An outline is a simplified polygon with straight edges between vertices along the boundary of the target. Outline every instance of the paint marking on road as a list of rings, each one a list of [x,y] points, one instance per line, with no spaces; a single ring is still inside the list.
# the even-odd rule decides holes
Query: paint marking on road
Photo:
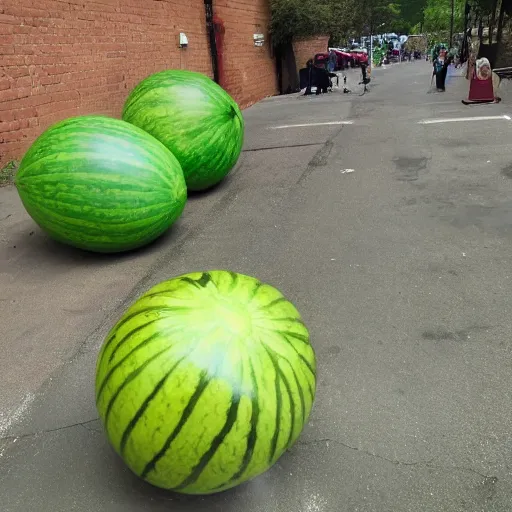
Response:
[[[340,125],[350,125],[354,124],[354,121],[332,121],[334,122],[311,123],[298,124],[288,125],[282,125],[270,127],[270,128],[275,130],[280,129],[294,128],[311,127],[321,126]]]
[[[343,169],[345,170],[341,170],[341,174],[345,174],[354,173],[355,171],[355,169]]]
[[[433,124],[437,124],[457,122],[485,121],[498,120],[504,120],[511,121],[512,119],[510,116],[504,115],[498,116],[480,116],[470,117],[450,118],[446,118],[423,120],[418,122],[418,124],[426,124],[424,125]]]
[[[31,404],[35,399],[35,395],[28,393],[23,399],[20,405],[15,409],[9,413],[3,412],[0,415],[0,437],[4,437],[9,434],[9,432],[24,416]]]

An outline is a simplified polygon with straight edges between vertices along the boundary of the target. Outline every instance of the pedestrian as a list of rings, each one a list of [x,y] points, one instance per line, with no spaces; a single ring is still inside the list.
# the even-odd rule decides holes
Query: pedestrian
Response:
[[[440,48],[434,60],[433,65],[433,73],[436,78],[436,87],[438,92],[445,92],[445,85],[448,67],[449,67],[450,61],[444,48]]]
[[[314,69],[314,64],[313,59],[309,59],[306,64],[308,80],[307,78],[307,86],[304,95],[311,95],[312,93],[313,80],[314,76],[313,77]]]
[[[337,56],[334,50],[330,50],[329,52],[328,63],[328,68],[327,68],[329,73],[333,73],[335,71],[337,64]]]

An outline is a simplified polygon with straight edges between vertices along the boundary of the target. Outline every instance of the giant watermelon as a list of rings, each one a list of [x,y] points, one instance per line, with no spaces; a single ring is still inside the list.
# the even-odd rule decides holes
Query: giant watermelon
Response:
[[[309,416],[315,395],[316,363],[308,332],[297,310],[278,290],[251,277],[225,271],[186,274],[155,286],[131,306],[107,336],[98,358],[96,377],[96,404],[111,444],[135,473],[153,485],[187,494],[208,494],[225,490],[252,478],[268,469],[298,438]]]
[[[186,187],[182,170],[178,161],[162,144],[142,130],[123,121],[101,116],[85,116],[67,119],[51,127],[36,140],[22,160],[15,181],[21,199],[26,209],[37,224],[56,240],[83,249],[99,252],[117,252],[136,248],[151,242],[164,232],[182,213],[186,200]]]
[[[205,75],[183,70],[168,70],[151,75],[138,84],[126,101],[123,112],[123,119],[145,130],[159,140],[175,155],[182,165],[188,188],[193,191],[204,190],[220,182],[229,172],[238,160],[242,148],[244,131],[244,121],[238,105],[222,88]]]

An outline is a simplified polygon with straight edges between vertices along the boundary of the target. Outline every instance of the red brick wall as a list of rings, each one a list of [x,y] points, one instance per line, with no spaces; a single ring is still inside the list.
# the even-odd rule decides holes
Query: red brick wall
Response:
[[[315,54],[325,52],[328,50],[329,36],[317,36],[311,38],[296,40],[293,42],[293,46],[297,68],[298,70],[305,67],[308,60],[313,58]]]
[[[224,52],[226,81],[225,87],[238,101],[243,108],[265,97],[277,94],[277,83],[275,63],[270,54],[270,49],[268,29],[270,18],[269,0],[214,0],[215,11],[224,23],[226,31],[224,41]],[[265,37],[265,44],[261,47],[254,47],[254,33],[263,33]]]
[[[204,0],[40,0],[0,0],[0,165],[20,157],[37,136],[54,122],[73,115],[97,113],[119,116],[124,102],[130,90],[139,80],[156,71],[172,68],[189,69],[211,74],[211,63],[206,32]],[[214,3],[216,12],[225,22],[226,88],[243,107],[277,91],[274,67],[268,44],[261,48],[254,47],[253,32],[267,32],[269,16],[268,0],[219,0]],[[178,49],[179,32],[185,32],[189,41],[188,49]]]

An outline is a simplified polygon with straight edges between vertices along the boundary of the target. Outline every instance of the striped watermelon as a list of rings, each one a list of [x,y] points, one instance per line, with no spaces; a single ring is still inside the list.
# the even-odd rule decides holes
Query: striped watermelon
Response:
[[[309,416],[314,399],[316,382],[316,363],[308,332],[297,310],[278,290],[251,277],[224,271],[186,274],[155,286],[130,307],[108,335],[98,357],[96,379],[96,398],[98,410],[111,443],[134,473],[156,486],[187,494],[210,494],[231,488],[267,470],[298,438]]]
[[[244,131],[244,121],[238,105],[221,87],[203,74],[182,70],[169,70],[154,74],[140,82],[127,99],[123,113],[123,119],[147,131],[170,149],[181,163],[189,190],[204,190],[220,182],[229,172],[238,160],[242,148]]]
[[[186,187],[182,170],[178,161],[162,144],[142,130],[123,121],[101,116],[85,116],[67,119],[51,127],[36,140],[22,160],[15,181],[21,199],[26,209],[37,224],[56,240],[83,249],[99,252],[115,252],[133,249],[145,245],[160,236],[182,213],[186,200]]]

